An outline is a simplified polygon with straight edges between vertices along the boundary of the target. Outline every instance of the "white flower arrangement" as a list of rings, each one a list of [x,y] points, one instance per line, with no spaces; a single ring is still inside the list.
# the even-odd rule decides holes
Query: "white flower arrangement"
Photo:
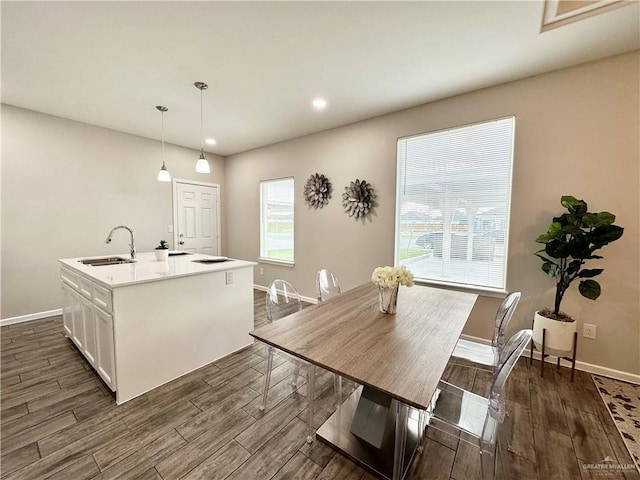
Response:
[[[399,285],[410,287],[414,285],[414,277],[410,270],[408,270],[405,266],[393,267],[386,266],[384,267],[378,267],[374,269],[371,278],[372,282],[384,288],[393,288]]]

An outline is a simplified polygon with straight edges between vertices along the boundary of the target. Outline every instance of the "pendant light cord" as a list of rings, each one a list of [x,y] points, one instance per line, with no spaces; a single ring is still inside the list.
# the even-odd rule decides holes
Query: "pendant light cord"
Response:
[[[161,111],[161,116],[162,120],[161,121],[162,141],[162,153],[163,167],[165,164],[164,158],[165,156],[165,148],[164,144],[165,140],[164,133],[164,111]]]
[[[201,153],[203,153],[203,142],[204,144],[203,135],[203,89],[200,89],[201,95]]]

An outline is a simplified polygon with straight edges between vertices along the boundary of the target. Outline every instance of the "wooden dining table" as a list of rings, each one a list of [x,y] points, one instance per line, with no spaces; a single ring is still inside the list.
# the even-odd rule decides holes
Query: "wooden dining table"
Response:
[[[417,447],[420,436],[415,412],[427,409],[450,357],[477,298],[476,294],[423,286],[400,287],[395,315],[380,313],[378,303],[378,287],[372,283],[366,283],[318,304],[256,329],[250,334],[257,340],[308,362],[312,368],[318,366],[361,385],[316,432],[319,438],[378,476],[395,480],[403,478]],[[363,412],[363,388],[366,393],[369,414],[389,410],[382,429],[385,433],[381,448],[371,445],[356,434],[354,417],[359,417],[360,423],[368,417]],[[309,374],[309,399],[314,395],[313,374]],[[310,419],[313,415],[313,402],[309,401]]]

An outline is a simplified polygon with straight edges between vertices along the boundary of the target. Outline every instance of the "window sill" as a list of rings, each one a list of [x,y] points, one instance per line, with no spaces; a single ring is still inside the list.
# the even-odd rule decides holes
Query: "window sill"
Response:
[[[414,284],[419,285],[428,286],[450,290],[474,293],[480,296],[484,297],[504,299],[508,294],[507,290],[486,288],[474,286],[469,286],[458,284],[453,284],[444,282],[440,282],[432,280],[416,279]]]
[[[260,257],[257,261],[260,263],[270,264],[288,267],[292,269],[295,265],[295,263],[291,261],[281,260],[268,258],[264,258]]]

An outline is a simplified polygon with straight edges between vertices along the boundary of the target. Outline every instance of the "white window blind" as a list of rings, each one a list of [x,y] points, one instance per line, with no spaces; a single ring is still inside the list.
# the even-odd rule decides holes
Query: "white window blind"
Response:
[[[260,182],[261,221],[260,236],[260,255],[261,259],[293,263],[294,259],[294,178],[285,178]]]
[[[505,291],[506,282],[507,254],[515,117],[496,120],[398,139],[396,235],[395,258],[397,265],[406,265],[417,279],[461,286],[475,287]]]

